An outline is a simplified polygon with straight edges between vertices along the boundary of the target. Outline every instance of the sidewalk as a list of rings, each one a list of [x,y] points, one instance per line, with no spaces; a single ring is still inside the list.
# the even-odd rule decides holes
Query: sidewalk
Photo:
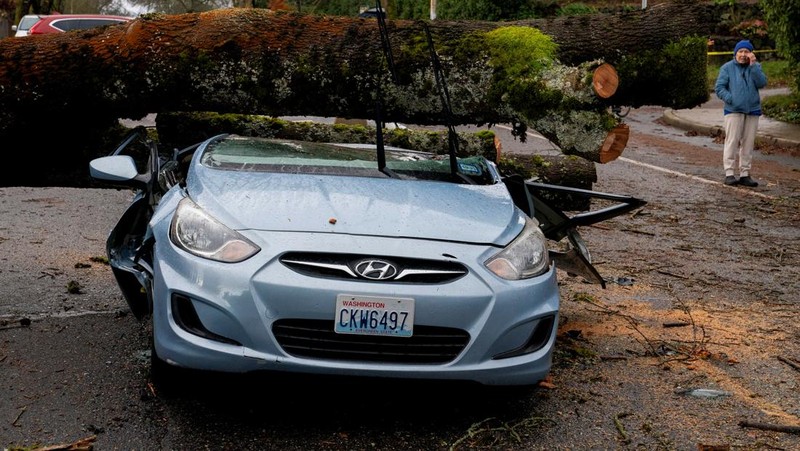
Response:
[[[720,134],[724,131],[723,106],[722,101],[716,98],[713,92],[709,101],[695,108],[678,110],[666,109],[663,114],[664,121],[673,126],[686,130],[691,130],[704,134]],[[800,125],[776,121],[761,115],[756,139],[782,146],[800,146]],[[762,97],[770,95],[788,93],[788,88],[762,89]]]

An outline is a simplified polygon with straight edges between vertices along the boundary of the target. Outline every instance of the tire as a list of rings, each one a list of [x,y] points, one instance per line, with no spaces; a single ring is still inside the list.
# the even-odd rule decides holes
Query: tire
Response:
[[[179,388],[182,387],[182,383],[186,378],[184,374],[186,370],[173,366],[158,356],[155,347],[153,338],[151,336],[150,343],[150,378],[155,390],[156,396],[169,398],[179,394]]]

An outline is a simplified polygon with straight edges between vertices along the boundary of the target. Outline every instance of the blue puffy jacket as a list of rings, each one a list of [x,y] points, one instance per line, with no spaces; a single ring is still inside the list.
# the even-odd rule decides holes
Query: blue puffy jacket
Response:
[[[716,96],[724,102],[724,114],[732,113],[761,114],[761,104],[759,90],[767,85],[767,78],[762,69],[760,63],[749,65],[740,65],[734,58],[721,66],[715,87]]]

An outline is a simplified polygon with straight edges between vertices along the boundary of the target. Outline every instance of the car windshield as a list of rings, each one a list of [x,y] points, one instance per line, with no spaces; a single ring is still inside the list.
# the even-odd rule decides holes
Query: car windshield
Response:
[[[378,167],[378,155],[375,144],[354,144],[322,143],[235,136],[228,136],[211,142],[201,157],[201,164],[207,167],[229,170],[259,172],[318,174],[376,177],[387,177]],[[385,155],[386,167],[397,178],[464,182],[463,178],[452,177],[449,156],[390,147],[386,147]],[[478,156],[458,158],[458,172],[476,184],[493,184],[497,182],[487,160]]]

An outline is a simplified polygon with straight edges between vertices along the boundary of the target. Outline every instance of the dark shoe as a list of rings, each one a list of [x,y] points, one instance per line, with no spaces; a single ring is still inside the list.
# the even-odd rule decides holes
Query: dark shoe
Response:
[[[741,180],[737,180],[735,176],[726,176],[724,181],[725,185],[735,185],[741,182],[739,181]]]
[[[741,185],[749,187],[756,187],[758,186],[758,182],[754,181],[750,176],[744,176],[739,179],[738,183]]]

